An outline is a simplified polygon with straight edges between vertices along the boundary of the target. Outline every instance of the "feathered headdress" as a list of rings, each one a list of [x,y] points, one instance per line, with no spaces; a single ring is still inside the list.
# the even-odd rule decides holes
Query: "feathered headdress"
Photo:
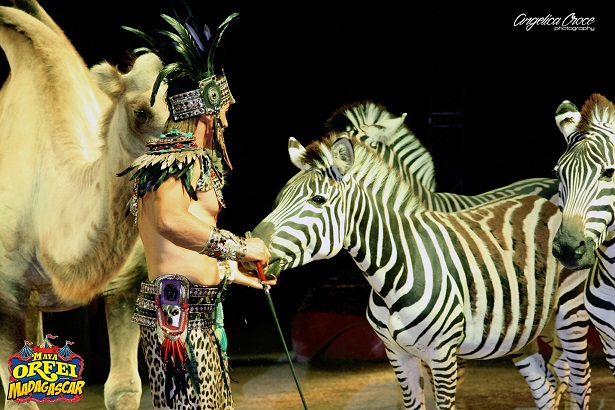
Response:
[[[161,14],[162,18],[172,27],[173,31],[159,29],[150,35],[140,30],[124,26],[123,28],[143,38],[150,45],[133,50],[136,55],[149,52],[156,54],[162,60],[163,66],[157,77],[152,90],[151,101],[152,106],[162,83],[168,83],[167,102],[174,120],[178,121],[203,114],[213,114],[218,117],[220,109],[226,104],[235,102],[230,90],[223,70],[216,71],[214,67],[215,53],[223,34],[232,20],[238,17],[238,12],[228,16],[213,35],[207,25],[202,25],[202,32],[193,13],[188,6],[188,17],[183,23],[168,15]],[[226,161],[231,167],[221,133],[217,133],[218,118],[216,118],[214,131],[223,152]]]

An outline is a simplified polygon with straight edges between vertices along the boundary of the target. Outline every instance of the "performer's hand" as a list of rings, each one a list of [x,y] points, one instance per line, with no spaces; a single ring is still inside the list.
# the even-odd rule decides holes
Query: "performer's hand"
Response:
[[[231,270],[233,273],[233,283],[239,284],[253,288],[258,289],[263,289],[263,287],[257,273],[234,261],[229,261]],[[277,277],[266,281],[267,285],[270,287],[277,283]]]
[[[243,262],[249,263],[249,265],[253,266],[253,269],[256,269],[256,262],[260,261],[263,269],[268,265],[269,260],[271,256],[270,252],[268,248],[261,238],[252,238],[248,237],[246,240],[247,250],[245,258],[244,257]]]

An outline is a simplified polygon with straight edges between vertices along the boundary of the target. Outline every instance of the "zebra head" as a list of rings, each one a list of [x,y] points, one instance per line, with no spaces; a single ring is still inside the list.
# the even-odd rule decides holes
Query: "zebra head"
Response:
[[[303,265],[313,260],[326,259],[333,257],[342,249],[346,226],[342,211],[346,206],[343,193],[345,177],[354,160],[354,152],[346,134],[330,134],[332,145],[314,143],[305,148],[295,139],[291,137],[288,145],[291,162],[301,170],[288,181],[278,194],[274,203],[274,209],[253,231],[254,236],[263,239],[268,246],[272,255],[267,268],[267,275],[278,276],[281,271]]]
[[[556,234],[553,245],[553,255],[568,268],[581,269],[590,267],[595,263],[597,249],[608,237],[613,226],[615,207],[615,106],[600,94],[592,94],[580,111],[569,101],[562,102],[556,112],[556,123],[566,139],[567,147],[557,163],[555,170],[559,183],[560,207],[562,211],[562,222]]]
[[[273,211],[253,230],[253,235],[264,240],[272,254],[266,274],[276,276],[282,271],[304,265],[312,261],[331,258],[344,249],[348,249],[354,258],[353,250],[347,248],[352,243],[368,240],[378,242],[381,225],[376,222],[382,214],[380,207],[406,212],[412,212],[422,206],[412,194],[408,185],[404,183],[398,172],[394,170],[371,149],[354,137],[344,133],[331,132],[304,148],[294,137],[289,140],[289,151],[291,162],[301,170],[287,182],[276,198]]]

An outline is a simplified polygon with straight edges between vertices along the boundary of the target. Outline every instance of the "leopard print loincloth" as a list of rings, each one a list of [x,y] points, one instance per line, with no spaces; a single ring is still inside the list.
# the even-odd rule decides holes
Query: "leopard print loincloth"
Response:
[[[223,370],[217,341],[212,328],[200,329],[194,329],[189,332],[189,337],[193,347],[198,365],[198,376],[200,383],[200,392],[198,396],[191,382],[187,380],[187,395],[178,394],[174,398],[172,407],[168,407],[165,391],[165,376],[162,359],[159,354],[159,344],[155,327],[141,326],[141,345],[148,368],[148,375],[153,406],[154,409],[166,409],[181,410],[185,409],[198,410],[229,410],[234,408],[230,386],[230,378],[228,372]],[[228,370],[228,363],[223,364]],[[171,395],[176,394],[173,390]]]

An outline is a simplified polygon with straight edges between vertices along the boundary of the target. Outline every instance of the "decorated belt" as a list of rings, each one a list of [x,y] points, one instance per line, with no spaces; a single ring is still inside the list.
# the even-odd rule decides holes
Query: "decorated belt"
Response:
[[[189,284],[187,289],[188,299],[187,307],[188,317],[187,326],[188,330],[209,328],[213,325],[215,317],[215,311],[217,300],[217,296],[220,290],[220,286],[206,286]],[[157,327],[156,306],[157,295],[159,298],[162,292],[160,286],[155,282],[150,282],[146,281],[141,283],[140,292],[138,296],[132,320],[132,322],[149,327]]]

